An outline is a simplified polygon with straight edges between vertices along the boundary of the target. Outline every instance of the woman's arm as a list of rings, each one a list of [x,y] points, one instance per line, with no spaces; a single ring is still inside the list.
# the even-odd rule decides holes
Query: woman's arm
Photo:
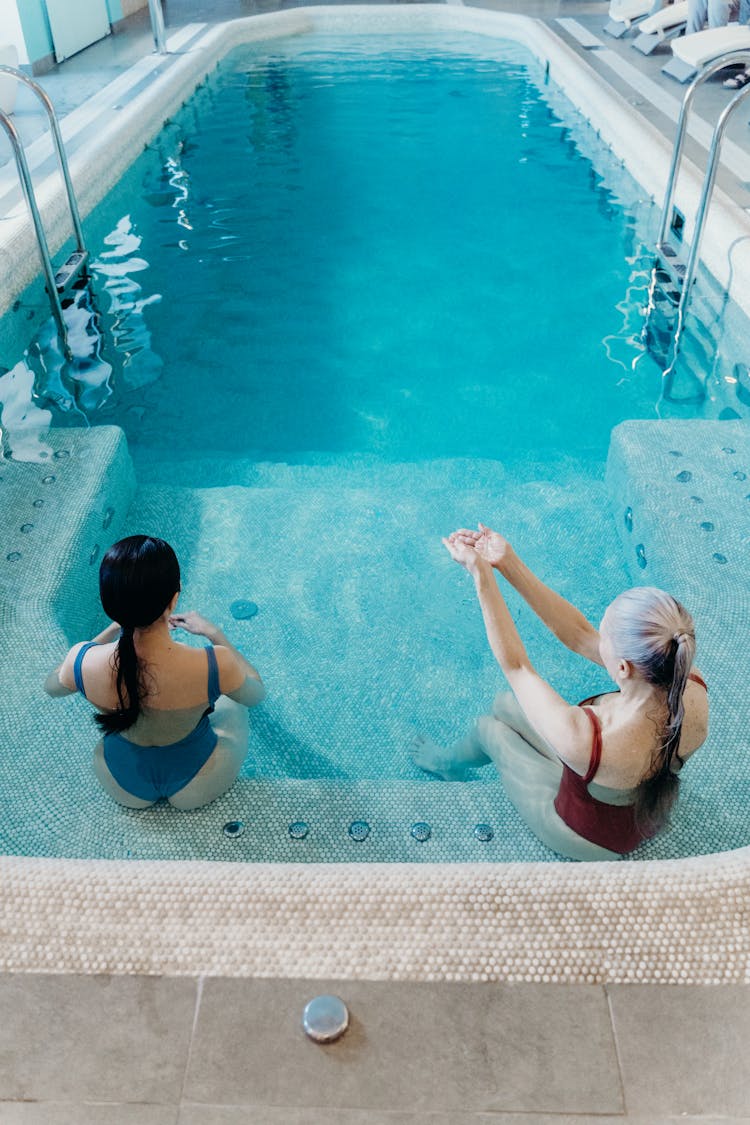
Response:
[[[473,577],[490,647],[526,717],[539,734],[554,747],[559,756],[574,769],[584,772],[588,764],[591,738],[589,721],[580,708],[570,706],[534,669],[495,579],[490,564],[469,545],[455,540],[444,540],[442,540],[454,559],[466,568]]]
[[[508,580],[536,614],[557,638],[572,651],[598,664],[602,664],[599,648],[599,633],[576,607],[543,583],[518,556],[505,538],[480,523],[476,532],[465,529],[455,532],[451,538],[458,537],[472,547]]]
[[[61,697],[76,693],[76,688],[73,673],[74,662],[79,650],[85,642],[80,642],[70,649],[62,663],[49,673],[45,680],[44,687],[45,692],[53,697]],[[93,643],[98,644],[112,643],[117,637],[120,631],[120,625],[113,622],[92,639]]]

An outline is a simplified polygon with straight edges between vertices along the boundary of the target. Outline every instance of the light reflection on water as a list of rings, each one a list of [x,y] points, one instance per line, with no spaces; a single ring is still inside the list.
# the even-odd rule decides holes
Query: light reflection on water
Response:
[[[234,53],[158,136],[86,223],[95,255],[90,290],[77,292],[65,313],[74,359],[66,362],[47,315],[1,387],[5,454],[28,457],[47,425],[122,424],[137,455],[159,454],[165,435],[230,455],[282,458],[307,450],[373,452],[391,459],[465,455],[498,457],[540,449],[552,455],[578,441],[603,457],[609,431],[621,418],[686,415],[680,404],[662,402],[660,372],[647,351],[642,325],[651,265],[652,207],[554,87],[545,86],[518,46],[497,45],[498,58],[468,56],[465,37],[457,47],[417,57],[404,47],[369,56],[363,48],[285,44],[270,57],[255,47]],[[712,417],[742,409],[732,365],[709,368],[704,404],[687,412]]]

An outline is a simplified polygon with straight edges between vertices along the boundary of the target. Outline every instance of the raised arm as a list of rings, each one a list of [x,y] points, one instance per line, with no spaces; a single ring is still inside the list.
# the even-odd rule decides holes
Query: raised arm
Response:
[[[513,692],[528,720],[537,731],[572,768],[585,773],[590,751],[590,724],[583,710],[569,705],[534,669],[499,588],[490,563],[469,545],[452,537],[442,540],[453,558],[467,569],[473,578],[490,646]]]
[[[504,537],[480,523],[478,531],[463,529],[452,534],[451,539],[457,538],[473,548],[515,588],[535,613],[551,631],[567,648],[597,664],[603,664],[599,649],[599,633],[577,608],[541,581],[519,557]]]

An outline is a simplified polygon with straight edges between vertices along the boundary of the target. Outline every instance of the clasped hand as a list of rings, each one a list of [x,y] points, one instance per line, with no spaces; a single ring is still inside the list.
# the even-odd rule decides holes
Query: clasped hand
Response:
[[[484,563],[501,570],[511,551],[510,545],[505,537],[479,522],[477,530],[461,528],[455,531],[442,541],[454,560],[474,574]]]

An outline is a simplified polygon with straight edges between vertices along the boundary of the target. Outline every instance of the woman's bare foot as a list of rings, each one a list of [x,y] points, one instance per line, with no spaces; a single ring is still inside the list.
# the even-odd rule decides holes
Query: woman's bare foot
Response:
[[[422,734],[417,734],[409,745],[409,753],[413,762],[421,769],[448,781],[459,781],[465,779],[465,768],[451,761],[449,756],[445,749]]]

